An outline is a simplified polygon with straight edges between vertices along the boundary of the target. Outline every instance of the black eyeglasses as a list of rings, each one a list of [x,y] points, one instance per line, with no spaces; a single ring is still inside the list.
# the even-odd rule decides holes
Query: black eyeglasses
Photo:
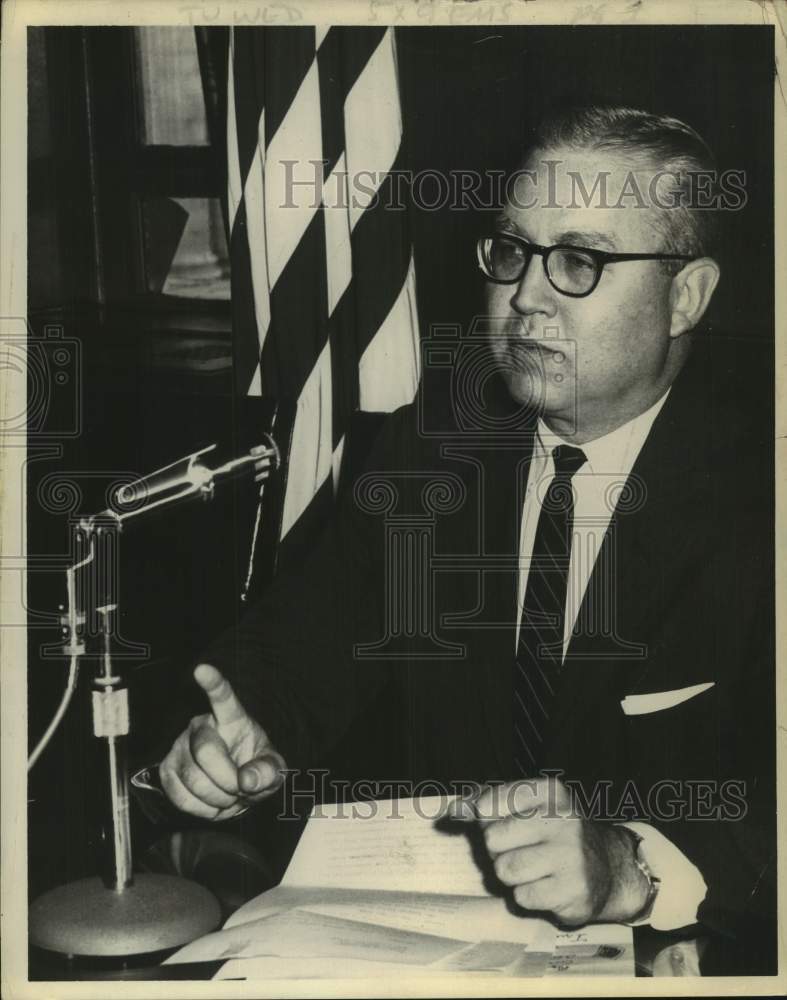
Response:
[[[644,253],[611,253],[599,250],[560,244],[546,247],[531,243],[516,235],[507,233],[496,233],[479,239],[477,246],[479,267],[488,279],[498,284],[515,284],[521,280],[534,254],[542,256],[545,274],[553,288],[562,294],[573,297],[583,297],[591,294],[599,282],[604,266],[608,263],[643,260],[679,260],[688,261],[695,258],[684,255]]]

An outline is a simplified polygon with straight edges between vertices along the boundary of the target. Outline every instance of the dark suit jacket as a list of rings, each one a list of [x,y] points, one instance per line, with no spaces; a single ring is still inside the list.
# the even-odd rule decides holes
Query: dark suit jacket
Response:
[[[563,669],[558,712],[553,725],[547,762],[579,787],[599,819],[647,819],[659,827],[701,870],[709,888],[699,919],[720,934],[739,937],[775,921],[772,887],[775,872],[772,432],[767,409],[757,410],[708,345],[699,347],[673,387],[634,466],[629,489],[621,496],[600,553]],[[305,572],[280,580],[237,630],[224,637],[206,654],[233,679],[248,709],[261,721],[292,767],[321,767],[330,748],[390,676],[399,687],[400,776],[415,781],[512,780],[512,681],[519,526],[532,442],[532,421],[514,431],[468,429],[455,400],[435,415],[423,398],[389,418],[365,470]],[[675,690],[704,682],[714,686],[675,707],[642,715],[625,715],[620,703],[626,695]]]

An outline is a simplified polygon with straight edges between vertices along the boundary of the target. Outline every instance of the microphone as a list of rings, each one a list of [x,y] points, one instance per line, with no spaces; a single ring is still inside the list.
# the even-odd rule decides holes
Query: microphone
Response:
[[[262,442],[245,453],[211,469],[205,458],[217,449],[215,443],[115,490],[106,511],[80,519],[74,530],[80,546],[89,544],[89,551],[67,570],[68,607],[61,620],[65,642],[62,650],[71,660],[67,688],[55,715],[28,762],[32,768],[63,717],[76,687],[80,658],[86,655],[85,623],[89,614],[99,615],[101,647],[95,652],[96,674],[92,681],[93,734],[104,743],[105,839],[107,854],[103,876],[81,879],[48,891],[31,903],[29,914],[29,936],[33,946],[67,955],[124,956],[169,950],[215,929],[221,918],[220,906],[208,889],[180,877],[133,871],[127,742],[132,727],[127,682],[113,648],[113,626],[118,614],[115,572],[107,572],[122,524],[196,495],[210,500],[216,483],[253,468],[256,484],[264,481],[280,464],[279,450],[270,434],[264,434]],[[262,509],[261,487],[243,598],[248,591]],[[75,574],[80,568],[91,574],[85,586],[75,586]],[[143,775],[134,775],[137,786]]]
[[[256,482],[263,482],[280,464],[280,454],[274,439],[268,434],[263,434],[263,441],[244,454],[213,468],[206,465],[203,459],[217,448],[217,444],[212,444],[136,480],[116,489],[106,510],[81,520],[79,526],[89,531],[99,522],[111,521],[120,526],[132,518],[138,518],[173,503],[198,495],[204,500],[211,500],[217,482],[226,480],[243,471],[254,468]]]

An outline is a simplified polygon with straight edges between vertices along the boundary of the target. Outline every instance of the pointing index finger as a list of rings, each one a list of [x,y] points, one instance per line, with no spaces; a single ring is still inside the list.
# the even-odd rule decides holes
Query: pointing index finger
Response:
[[[194,677],[196,681],[205,692],[209,700],[212,713],[218,725],[228,724],[239,721],[246,717],[247,713],[235,694],[229,681],[213,665],[202,663],[195,668]]]

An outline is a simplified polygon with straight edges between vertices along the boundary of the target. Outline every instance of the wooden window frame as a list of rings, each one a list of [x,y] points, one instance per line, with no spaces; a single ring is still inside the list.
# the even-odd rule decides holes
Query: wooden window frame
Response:
[[[56,183],[61,256],[69,271],[66,280],[72,299],[143,314],[153,323],[159,315],[169,327],[179,313],[189,329],[196,313],[212,317],[212,327],[231,333],[230,301],[171,296],[148,291],[142,207],[144,198],[169,197],[225,197],[225,183],[222,151],[212,146],[145,145],[134,27],[48,28],[44,29],[48,72],[53,155],[29,163],[31,199],[48,184]]]

